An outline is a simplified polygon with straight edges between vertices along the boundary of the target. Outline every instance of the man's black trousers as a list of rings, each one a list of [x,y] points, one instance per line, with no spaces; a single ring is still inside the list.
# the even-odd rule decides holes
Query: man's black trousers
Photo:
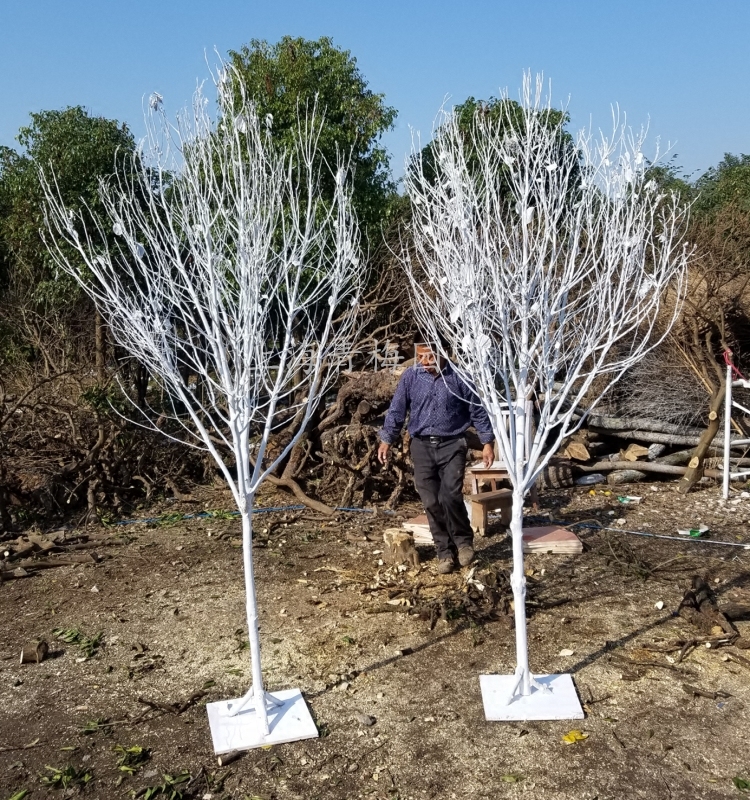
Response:
[[[434,442],[427,439],[412,438],[410,448],[414,469],[415,484],[426,512],[439,559],[454,557],[459,547],[473,544],[473,534],[463,496],[463,485],[467,451],[467,441],[462,435],[444,441]]]

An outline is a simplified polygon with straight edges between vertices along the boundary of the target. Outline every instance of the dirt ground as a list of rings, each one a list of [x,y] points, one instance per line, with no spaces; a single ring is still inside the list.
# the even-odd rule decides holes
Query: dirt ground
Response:
[[[572,672],[587,717],[579,722],[493,723],[484,720],[478,674],[514,671],[514,641],[509,616],[487,622],[455,609],[431,626],[408,597],[433,601],[462,596],[469,571],[439,578],[426,548],[420,570],[394,572],[379,563],[383,529],[418,511],[417,506],[400,508],[398,517],[346,512],[329,521],[306,510],[258,514],[256,560],[264,672],[269,688],[301,687],[320,730],[320,738],[252,751],[222,769],[213,754],[204,703],[242,694],[249,682],[238,520],[214,518],[86,530],[90,540],[102,540],[100,563],[56,568],[0,585],[0,800],[16,796],[41,797],[49,790],[40,780],[67,773],[72,786],[54,794],[119,799],[132,796],[325,800],[536,797],[584,800],[739,797],[733,778],[750,778],[750,668],[728,656],[750,651],[698,647],[681,663],[663,649],[671,642],[697,635],[675,611],[692,575],[707,572],[720,601],[750,602],[750,550],[683,540],[676,542],[582,528],[585,552],[576,556],[529,555],[531,666],[537,672]],[[749,542],[750,496],[724,504],[716,487],[702,487],[685,499],[668,483],[618,487],[618,492],[567,490],[542,495],[542,511],[529,522],[596,520],[611,527],[673,535],[679,527],[705,523],[713,540]],[[478,544],[480,567],[510,568],[510,544],[498,524]],[[231,508],[229,494],[217,489],[194,503],[171,504],[159,510],[168,512]],[[52,633],[61,628],[104,637],[91,658]],[[19,650],[37,639],[48,640],[53,655],[40,664],[18,665]],[[148,748],[128,771],[118,768],[119,746]],[[570,745],[561,738],[575,727],[589,736]],[[639,505],[621,505],[616,493],[643,496]],[[728,696],[694,696],[685,684]],[[280,502],[271,494],[260,501],[266,506]],[[742,635],[750,636],[750,623],[739,623]],[[181,781],[170,788],[164,774]]]

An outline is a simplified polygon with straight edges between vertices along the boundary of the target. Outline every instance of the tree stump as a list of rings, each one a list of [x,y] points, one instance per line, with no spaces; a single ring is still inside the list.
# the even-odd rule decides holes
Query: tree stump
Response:
[[[33,663],[42,663],[48,652],[48,644],[44,641],[40,641],[23,647],[20,659],[20,664]]]
[[[415,548],[412,534],[402,529],[396,528],[389,528],[384,531],[384,543],[385,545],[383,557],[384,561],[395,566],[405,564],[415,567],[419,566],[419,556]]]

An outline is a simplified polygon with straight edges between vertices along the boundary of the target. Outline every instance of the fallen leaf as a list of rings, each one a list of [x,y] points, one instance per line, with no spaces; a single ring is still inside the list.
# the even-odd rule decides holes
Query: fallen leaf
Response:
[[[567,649],[567,648],[561,650],[558,655],[563,657],[572,656],[575,652],[571,649]]]
[[[516,783],[523,780],[523,776],[519,774],[515,774],[511,773],[511,774],[502,775],[501,780],[508,783]]]
[[[562,741],[567,744],[574,744],[578,742],[583,741],[588,738],[589,734],[576,729],[570,731],[566,734],[562,736]]]
[[[655,604],[655,608],[658,610],[662,610],[664,607],[664,602],[660,600],[661,601],[656,602]]]

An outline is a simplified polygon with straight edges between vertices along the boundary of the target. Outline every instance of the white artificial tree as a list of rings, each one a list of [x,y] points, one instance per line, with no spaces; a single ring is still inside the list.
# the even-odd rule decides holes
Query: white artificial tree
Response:
[[[606,390],[665,337],[679,310],[689,253],[681,238],[687,213],[676,196],[663,194],[649,177],[642,149],[645,133],[634,134],[615,116],[611,135],[582,131],[575,139],[565,132],[565,113],[553,110],[544,94],[542,80],[526,74],[518,104],[503,94],[497,115],[480,107],[468,125],[462,125],[456,112],[444,114],[430,144],[429,157],[415,152],[404,179],[413,210],[412,241],[401,254],[410,277],[415,312],[421,327],[431,333],[438,348],[441,336],[448,344],[442,354],[452,359],[459,374],[476,387],[477,399],[487,409],[512,486],[512,538],[517,668],[505,700],[527,697],[541,686],[528,669],[522,529],[524,497],[560,444],[580,426],[583,403],[590,410]],[[527,409],[535,406],[535,432],[527,423]]]
[[[252,513],[256,492],[267,475],[289,454],[348,354],[355,327],[360,278],[358,226],[352,212],[346,163],[323,167],[317,146],[323,118],[313,109],[300,113],[295,147],[285,152],[273,143],[271,116],[259,120],[253,102],[242,93],[240,78],[226,67],[217,76],[218,122],[211,118],[208,99],[199,87],[192,106],[172,124],[166,119],[159,96],[150,98],[148,149],[134,160],[130,179],[100,185],[107,221],[75,216],[64,207],[52,177],[45,180],[50,250],[60,268],[72,274],[101,311],[116,342],[143,365],[172,401],[173,414],[163,407],[141,421],[164,429],[166,416],[181,430],[180,438],[210,453],[230,488],[242,521],[243,558],[253,686],[242,700],[233,704],[232,715],[252,706],[260,739],[269,734],[268,708],[279,704],[263,687],[252,549]],[[294,433],[277,452],[269,453],[269,438],[274,429],[293,420]],[[324,199],[321,184],[328,170],[334,196]],[[67,255],[71,249],[85,266],[80,269]]]

